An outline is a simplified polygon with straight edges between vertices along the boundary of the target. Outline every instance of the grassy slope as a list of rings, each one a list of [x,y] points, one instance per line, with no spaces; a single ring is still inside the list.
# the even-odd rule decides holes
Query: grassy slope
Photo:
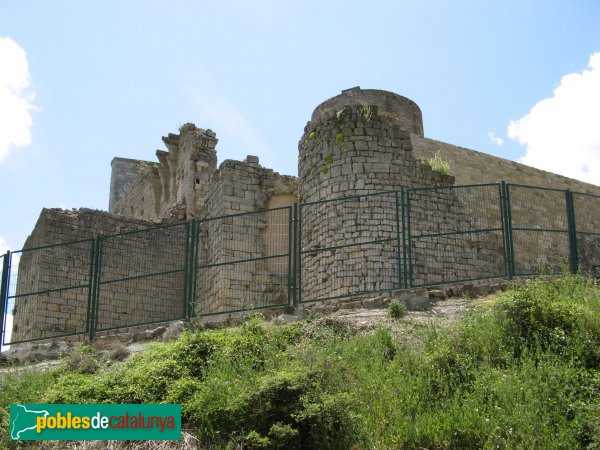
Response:
[[[443,328],[435,325],[413,329],[414,339],[399,341],[384,327],[368,333],[357,333],[351,326],[326,319],[276,326],[254,317],[238,328],[185,333],[177,342],[155,345],[147,352],[108,367],[98,367],[90,349],[71,360],[70,368],[50,372],[0,376],[0,447],[9,447],[7,405],[12,402],[102,403],[181,403],[186,425],[208,448],[349,448],[354,444],[371,448],[600,448],[600,295],[598,289],[580,278],[566,275],[558,279],[538,279],[518,289],[504,293],[495,303],[479,306],[458,323]]]

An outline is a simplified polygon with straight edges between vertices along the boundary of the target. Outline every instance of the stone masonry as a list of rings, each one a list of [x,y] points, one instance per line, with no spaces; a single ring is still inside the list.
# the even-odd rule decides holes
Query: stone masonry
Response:
[[[20,259],[15,303],[12,341],[44,338],[59,335],[85,332],[91,259],[92,236],[128,232],[147,228],[156,224],[151,222],[114,216],[105,212],[86,209],[74,211],[65,211],[58,209],[43,209],[33,232],[27,240]],[[181,284],[175,274],[161,279],[155,279],[151,284],[133,280],[125,283],[112,283],[101,287],[103,302],[99,305],[99,329],[152,321],[181,314],[182,304]],[[106,258],[101,277],[105,281],[126,277],[127,271],[134,272],[143,263],[155,263],[157,259],[151,254],[158,252],[168,255],[169,263],[182,257],[182,245],[177,246],[175,233],[161,235],[161,240],[142,232],[133,239],[127,239],[127,235],[119,235],[118,242],[108,238],[104,252]],[[136,252],[132,246],[141,246]]]
[[[302,246],[307,252],[302,265],[303,299],[308,300],[340,296],[348,293],[398,289],[403,272],[398,256],[401,244],[396,193],[376,194],[387,191],[397,191],[401,188],[429,188],[454,184],[454,178],[433,171],[431,166],[413,157],[411,135],[422,135],[423,127],[419,107],[404,97],[384,91],[353,89],[325,102],[315,110],[300,142],[300,199],[303,204]],[[447,238],[445,243],[414,241],[411,249],[413,274],[418,284],[435,283],[464,278],[478,266],[479,272],[490,265],[489,274],[498,273],[497,248],[503,242],[492,236],[478,236],[478,244],[470,246],[480,251],[466,252],[464,239]],[[422,233],[433,224],[441,224],[445,231],[469,230],[473,219],[470,209],[454,193],[447,191],[422,191],[411,210],[414,234]],[[336,201],[331,199],[349,196],[357,198]],[[350,244],[354,246],[335,249],[341,247]]]
[[[102,330],[180,317],[183,313],[187,274],[183,264],[194,218],[197,228],[194,304],[197,314],[214,314],[287,303],[292,249],[293,205],[299,202],[298,247],[302,256],[302,268],[297,275],[303,301],[320,300],[402,287],[406,270],[411,268],[415,285],[429,285],[477,276],[493,277],[504,271],[500,194],[496,185],[466,190],[459,185],[506,182],[575,191],[580,261],[587,269],[600,268],[600,223],[600,187],[471,150],[425,138],[421,110],[413,101],[391,92],[351,88],[317,106],[299,142],[298,177],[282,175],[260,165],[258,156],[249,156],[243,161],[226,160],[217,166],[217,134],[189,123],[162,139],[167,150],[156,150],[157,162],[113,158],[108,211],[44,209],[21,255],[17,279],[11,281],[16,293],[13,341],[85,332],[92,238],[102,235],[99,279],[98,328]],[[533,227],[534,231],[515,231],[516,264],[524,273],[533,269],[541,255],[569,255],[564,230],[567,225],[564,191],[528,190],[511,187],[514,224]],[[449,176],[434,171],[427,161],[438,153],[451,163]],[[398,207],[404,201],[410,204],[409,216],[400,220]],[[403,250],[401,234],[410,232],[412,247]],[[399,189],[412,189],[408,199],[399,198]],[[398,256],[408,249],[408,260],[402,262]]]

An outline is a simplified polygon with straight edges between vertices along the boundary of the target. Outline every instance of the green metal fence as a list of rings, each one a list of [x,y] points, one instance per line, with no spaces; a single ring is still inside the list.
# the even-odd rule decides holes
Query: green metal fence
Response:
[[[5,345],[79,335],[92,339],[96,333],[200,316],[232,313],[370,295],[402,289],[486,279],[536,275],[542,272],[559,273],[567,264],[571,271],[600,276],[600,196],[503,182],[492,184],[407,189],[304,203],[286,207],[209,218],[88,239],[25,249],[0,255],[0,342]]]
[[[507,184],[507,193],[509,206],[511,237],[510,241],[512,261],[515,276],[523,276],[536,275],[542,272],[558,274],[563,270],[564,266],[572,261],[572,253],[570,231],[570,191],[513,184]]]
[[[592,275],[597,277],[600,276],[600,196],[582,193],[572,193],[573,217],[573,225],[576,246],[577,270],[582,273]]]
[[[194,284],[193,288],[195,313],[201,315],[211,315],[269,308],[289,305],[292,296],[293,212],[293,207],[283,207],[272,209],[211,218],[198,221],[194,229]]]
[[[410,279],[409,287],[431,286],[456,282],[506,277],[507,273],[504,232],[504,211],[502,205],[502,191],[501,184],[490,184],[408,189],[406,207],[408,244],[407,248]]]
[[[7,291],[8,275],[8,264],[10,257],[10,250],[4,255],[0,255],[0,352],[2,349],[3,341],[6,331],[7,327],[5,321],[6,318],[5,313],[5,297],[4,293]]]
[[[5,257],[7,262],[5,287],[3,295],[3,321],[5,328],[2,340],[3,345],[63,337],[86,333],[90,328],[90,299],[94,240],[89,239],[65,243],[36,247],[8,253]],[[10,330],[5,326],[10,322],[14,323]]]
[[[186,318],[187,305],[191,302],[189,288],[190,269],[188,259],[192,224],[188,222],[154,228],[131,231],[115,235],[99,237],[95,263],[96,267],[92,300],[93,332],[164,322]]]
[[[404,190],[304,203],[299,205],[299,241],[298,300],[300,304],[401,289],[406,286],[402,216],[404,209],[402,205]]]

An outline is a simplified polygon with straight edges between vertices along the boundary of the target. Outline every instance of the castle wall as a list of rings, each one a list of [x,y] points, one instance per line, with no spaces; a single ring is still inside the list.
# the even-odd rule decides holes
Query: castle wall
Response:
[[[107,282],[136,273],[174,269],[182,265],[185,234],[177,231],[157,234],[156,223],[119,217],[104,212],[85,209],[66,211],[58,209],[44,209],[32,233],[26,242],[19,264],[16,285],[16,303],[12,341],[43,338],[85,332],[89,293],[92,240],[94,236],[128,232],[153,227],[149,232],[126,234],[108,238],[103,242],[101,280],[108,283],[100,287],[100,306],[98,326],[102,328],[146,322],[177,317],[183,301],[183,286],[178,280],[178,274],[120,283]]]
[[[198,238],[199,248],[199,267],[196,288],[197,308],[206,313],[224,312],[283,303],[287,302],[288,257],[283,255],[289,251],[289,229],[291,206],[296,200],[297,183],[294,178],[282,176],[270,169],[262,168],[257,157],[248,156],[244,162],[227,160],[220,166],[200,217],[209,219],[200,221]],[[264,211],[269,205],[277,202],[281,209]],[[273,258],[259,260],[265,256]]]
[[[109,212],[129,217],[150,220],[160,220],[165,217],[182,220],[194,218],[202,209],[215,175],[217,158],[215,149],[217,140],[214,132],[197,128],[189,123],[182,126],[179,134],[170,134],[162,139],[169,151],[156,150],[158,163],[138,161],[136,166],[135,161],[118,158],[113,159],[113,174],[111,178],[111,200]]]
[[[402,188],[424,188],[454,184],[453,177],[442,175],[414,157],[410,130],[423,130],[418,107],[408,100],[395,94],[372,91],[353,90],[325,102],[316,109],[300,141],[300,161],[299,165],[300,191],[302,222],[301,245],[304,253],[302,261],[302,299],[306,301],[343,296],[355,292],[368,292],[401,288],[404,269],[400,256],[402,252],[400,202],[397,193],[377,194],[386,191],[398,191]],[[496,268],[502,264],[494,250],[503,241],[492,234],[462,237],[461,239],[437,238],[428,242],[413,240],[411,244],[412,265],[417,282],[448,282],[470,273],[497,273]],[[434,191],[429,195],[419,194],[419,200],[411,204],[413,232],[416,236],[431,222],[450,224],[450,231],[461,231],[477,228],[472,223],[472,210],[453,192]],[[465,240],[471,242],[475,252],[464,252]],[[358,196],[350,199],[340,199],[349,196]]]
[[[411,134],[410,138],[415,158],[426,160],[433,158],[438,151],[450,164],[450,172],[454,177],[457,185],[469,184],[495,183],[503,180],[510,183],[538,186],[550,188],[567,189],[578,192],[600,195],[600,186],[594,185],[535,168],[519,163],[476,151]]]
[[[515,268],[517,274],[528,274],[537,273],[542,266],[547,270],[559,271],[568,261],[570,249],[567,231],[568,225],[565,193],[559,190],[569,189],[577,193],[600,195],[600,187],[522,164],[479,152],[411,134],[411,140],[415,157],[424,160],[432,159],[438,152],[450,163],[450,172],[455,178],[457,184],[475,184],[505,181],[509,183],[543,187],[551,190],[525,188],[516,186],[510,187],[512,215],[513,237],[515,252]],[[574,206],[578,231],[585,233],[600,230],[600,214],[595,213],[600,203],[600,199],[587,195],[574,195]],[[577,234],[581,271],[600,271],[600,257],[597,250],[600,246],[600,237],[586,234]],[[527,228],[541,231],[520,230],[518,228]]]
[[[109,208],[110,212],[130,218],[155,221],[159,221],[162,216],[161,199],[161,182],[156,163],[140,162],[136,168],[139,175],[123,187],[121,196]]]
[[[316,107],[299,143],[299,177],[284,176],[260,165],[257,157],[249,156],[243,161],[225,160],[217,169],[216,134],[189,123],[162,139],[168,151],[156,150],[157,163],[116,157],[112,162],[109,213],[88,210],[70,211],[44,209],[22,252],[16,282],[17,303],[12,340],[38,339],[85,331],[94,236],[101,236],[98,296],[98,329],[103,330],[177,318],[184,315],[185,280],[195,280],[193,295],[197,314],[213,314],[287,304],[292,262],[293,203],[299,202],[298,247],[302,252],[300,273],[303,302],[402,288],[407,283],[418,286],[505,275],[500,187],[498,181],[551,188],[545,189],[509,186],[517,274],[535,273],[542,264],[554,268],[569,257],[565,189],[586,194],[573,194],[581,269],[600,273],[600,196],[600,187],[424,137],[421,111],[413,101],[390,92],[352,88]],[[185,264],[192,223],[197,223],[196,276],[188,279]],[[450,162],[450,176],[434,171],[426,161],[439,153]],[[460,187],[485,182],[486,186]]]
[[[134,185],[144,176],[144,172],[142,168],[143,163],[152,164],[152,163],[125,158],[115,157],[111,163],[111,177],[109,197],[109,211],[112,211],[121,200],[124,195],[131,190]]]

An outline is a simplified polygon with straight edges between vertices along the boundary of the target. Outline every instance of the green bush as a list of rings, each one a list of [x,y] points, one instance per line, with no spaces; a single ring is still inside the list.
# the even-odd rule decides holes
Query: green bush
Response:
[[[92,374],[97,372],[101,366],[101,363],[95,350],[91,345],[81,345],[63,358],[63,369],[68,371],[86,374]]]
[[[549,351],[561,355],[589,368],[600,368],[600,297],[598,289],[590,282],[581,277],[567,274],[560,277],[542,277],[529,282],[519,289],[505,294],[495,305],[495,312],[500,318],[504,341],[512,350],[517,358],[525,349],[532,353]]]
[[[394,319],[399,319],[405,316],[406,312],[406,308],[404,303],[397,299],[391,299],[391,300],[387,308],[388,316]]]
[[[585,279],[567,274],[560,277],[541,277],[506,292],[496,301],[477,304],[458,323],[444,325],[404,324],[400,339],[385,327],[360,332],[353,324],[329,317],[279,326],[270,325],[257,315],[236,328],[185,333],[178,341],[154,346],[124,362],[89,370],[78,361],[55,372],[0,374],[0,405],[17,402],[110,403],[166,402],[181,403],[185,428],[194,429],[204,448],[348,448],[356,444],[366,448],[598,448],[600,444],[600,297],[598,289]],[[8,436],[8,409],[0,406],[0,436]],[[13,445],[0,438],[2,448]]]
[[[301,448],[330,449],[348,449],[354,445],[360,443],[364,438],[360,425],[360,418],[354,401],[346,392],[337,394],[323,395],[315,401],[305,403],[302,410],[293,416],[298,423],[301,439]]]
[[[57,370],[36,371],[35,370],[24,367],[12,371],[0,372],[0,448],[5,449],[10,449],[21,448],[18,442],[9,440],[9,405],[15,403],[40,403],[44,391],[50,386],[55,384],[59,374]]]

